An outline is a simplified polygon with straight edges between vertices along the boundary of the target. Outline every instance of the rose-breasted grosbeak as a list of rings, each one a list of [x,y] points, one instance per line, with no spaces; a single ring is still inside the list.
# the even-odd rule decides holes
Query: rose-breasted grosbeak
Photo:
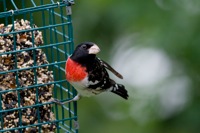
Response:
[[[119,78],[123,79],[122,75],[120,74],[116,71],[107,63],[99,58],[96,57],[96,54],[100,51],[99,47],[95,44],[91,42],[85,42],[80,44],[76,47],[76,48],[73,54],[67,59],[66,64],[66,78],[71,85],[77,90],[78,94],[71,100],[62,103],[55,99],[54,103],[55,102],[59,104],[64,104],[68,102],[75,101],[79,100],[81,96],[87,96],[87,97],[99,94],[100,93],[108,91],[112,92],[120,96],[125,99],[128,99],[128,93],[124,86],[121,84],[117,84],[114,80],[110,79],[107,71],[105,70],[107,69],[111,71],[113,73]]]

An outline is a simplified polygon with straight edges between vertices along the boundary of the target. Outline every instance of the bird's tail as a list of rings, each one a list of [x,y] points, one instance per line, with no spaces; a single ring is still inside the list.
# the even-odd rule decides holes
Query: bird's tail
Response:
[[[118,95],[127,100],[129,96],[128,97],[128,92],[125,88],[124,85],[115,83],[111,89],[110,91]]]

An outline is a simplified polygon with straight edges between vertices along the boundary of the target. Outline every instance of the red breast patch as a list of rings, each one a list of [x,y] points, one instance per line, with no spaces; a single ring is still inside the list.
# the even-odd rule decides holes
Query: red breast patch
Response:
[[[84,67],[70,59],[69,57],[66,63],[66,69],[65,67],[66,71],[66,78],[68,81],[72,81],[75,82],[83,80],[87,75],[86,71],[86,67]]]

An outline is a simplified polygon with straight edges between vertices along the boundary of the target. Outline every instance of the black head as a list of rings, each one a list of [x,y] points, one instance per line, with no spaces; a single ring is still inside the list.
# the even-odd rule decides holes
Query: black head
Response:
[[[84,42],[80,44],[76,47],[76,48],[74,52],[70,58],[73,60],[78,62],[81,63],[87,62],[96,58],[96,54],[99,53],[100,49],[99,48],[95,43],[91,42]]]

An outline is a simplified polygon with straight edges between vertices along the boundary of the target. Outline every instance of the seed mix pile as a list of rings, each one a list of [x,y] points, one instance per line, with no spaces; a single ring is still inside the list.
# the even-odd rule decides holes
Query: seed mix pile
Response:
[[[43,65],[48,63],[45,53],[40,49],[30,50],[25,50],[28,48],[36,47],[43,44],[42,32],[37,30],[5,35],[1,36],[1,34],[9,33],[14,31],[29,30],[38,26],[35,25],[31,26],[29,21],[21,19],[14,22],[14,27],[11,23],[7,26],[4,26],[4,24],[0,24],[0,53],[10,52],[15,50],[24,50],[20,52],[0,55],[0,72],[6,72],[8,73],[0,74],[0,91],[9,90],[13,90],[16,88],[23,88],[22,90],[5,92],[0,94],[1,105],[0,110],[7,110],[15,108],[29,106],[34,105],[38,103],[44,103],[50,101],[52,97],[52,93],[53,85],[47,85],[38,87],[38,92],[36,88],[25,88],[33,85],[48,83],[53,81],[53,76],[52,71],[48,71],[48,66],[44,67],[41,67],[34,69],[19,70],[23,68],[28,68],[34,66],[34,65],[38,66]],[[47,104],[42,106],[36,107],[32,107],[20,110],[10,111],[0,113],[0,115],[2,118],[0,122],[0,129],[7,129],[9,128],[20,127],[20,122],[22,126],[36,124],[39,122],[46,122],[55,120],[53,112],[51,110],[51,104]],[[47,133],[54,132],[56,127],[54,123],[50,123],[41,126],[42,132]],[[32,126],[28,128],[22,129],[22,132],[27,133],[32,133],[38,132],[39,128],[40,127]],[[7,131],[7,133],[15,133],[19,132],[17,129],[13,131]],[[17,66],[18,72],[8,72],[10,70],[16,69]],[[16,46],[14,46],[14,41],[16,42]],[[21,122],[20,121],[20,114],[21,116]],[[35,72],[38,75],[34,75]],[[38,110],[39,112],[39,118],[38,115]]]

